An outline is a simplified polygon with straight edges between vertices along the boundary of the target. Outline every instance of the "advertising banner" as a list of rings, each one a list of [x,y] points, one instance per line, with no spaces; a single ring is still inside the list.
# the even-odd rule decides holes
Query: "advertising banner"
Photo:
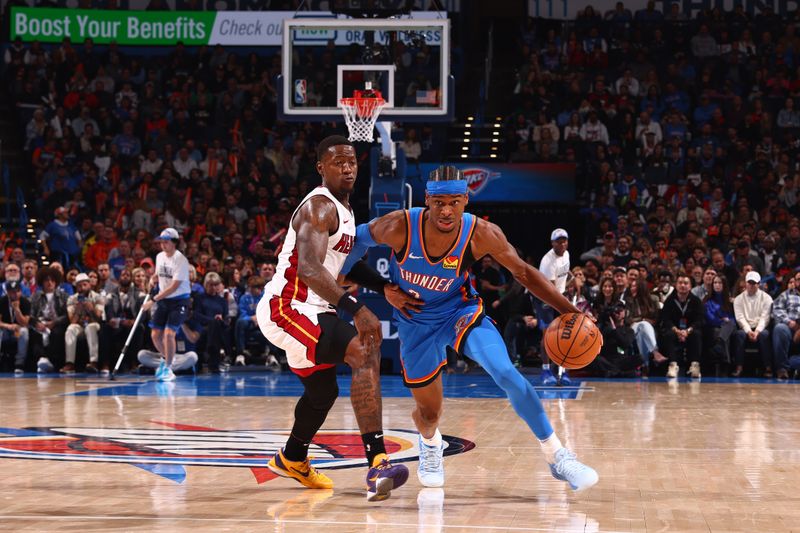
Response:
[[[571,164],[493,164],[471,163],[448,163],[462,170],[469,187],[470,202],[515,203],[573,203],[575,199],[575,167]],[[413,187],[414,206],[424,204],[425,186],[428,174],[440,165],[424,163],[419,165],[421,176],[407,180]]]
[[[210,12],[135,12],[50,8],[38,8],[16,7],[12,9],[11,24],[11,38],[21,37],[23,41],[60,42],[65,38],[70,38],[73,43],[79,43],[89,37],[97,44],[107,44],[113,41],[121,45],[173,45],[180,40],[187,45],[197,45],[208,44],[213,30],[218,13]]]
[[[89,37],[97,44],[116,43],[123,46],[136,45],[173,45],[180,41],[189,46],[205,45],[254,46],[281,46],[283,22],[285,18],[295,18],[295,11],[254,12],[226,11],[131,11],[49,8],[11,7],[10,39],[20,37],[24,42],[36,41],[57,43],[68,37],[74,43],[80,43]],[[356,30],[325,30],[323,35],[299,35],[297,44],[319,45],[333,40],[339,45],[364,42],[364,33]],[[332,18],[331,12],[300,12],[296,18]],[[412,19],[434,19],[442,14],[435,12],[412,12]],[[441,42],[441,35],[431,31],[426,37],[430,45]]]
[[[262,12],[271,10],[275,2],[271,0],[162,0],[161,4],[165,10],[176,11],[239,11]],[[461,0],[413,0],[412,11],[426,11],[436,9],[442,9],[450,13],[461,11]],[[108,0],[91,0],[90,5],[86,6],[86,0],[48,0],[47,4],[52,7],[77,8],[81,4],[85,7],[103,9],[109,4]],[[300,16],[309,12],[326,12],[330,16],[331,0],[304,0],[301,7],[308,11],[299,11]],[[143,11],[150,8],[151,0],[113,0],[118,10],[138,10]],[[0,0],[0,5],[4,10],[8,4],[36,7],[37,4],[42,4],[41,0]],[[405,7],[407,0],[382,0],[381,5],[397,8]]]

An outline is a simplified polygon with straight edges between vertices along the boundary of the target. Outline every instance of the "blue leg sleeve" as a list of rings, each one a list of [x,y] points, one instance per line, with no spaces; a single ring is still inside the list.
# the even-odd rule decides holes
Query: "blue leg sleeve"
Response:
[[[545,440],[553,434],[553,429],[532,384],[514,367],[508,355],[506,347],[501,336],[492,323],[484,318],[479,326],[475,328],[468,334],[464,351],[471,358],[480,364],[506,393],[515,411],[528,425],[539,440]]]

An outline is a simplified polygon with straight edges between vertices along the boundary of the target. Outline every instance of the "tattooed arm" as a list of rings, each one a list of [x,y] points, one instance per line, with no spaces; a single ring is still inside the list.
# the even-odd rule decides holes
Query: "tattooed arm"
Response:
[[[338,284],[336,279],[323,265],[327,249],[329,235],[338,228],[338,219],[336,207],[328,198],[317,195],[305,203],[295,216],[292,224],[297,234],[298,268],[298,277],[315,293],[333,305],[337,305],[345,292]],[[381,332],[380,321],[366,306],[362,306],[354,315],[354,324],[359,333],[362,344],[379,346],[381,341]]]

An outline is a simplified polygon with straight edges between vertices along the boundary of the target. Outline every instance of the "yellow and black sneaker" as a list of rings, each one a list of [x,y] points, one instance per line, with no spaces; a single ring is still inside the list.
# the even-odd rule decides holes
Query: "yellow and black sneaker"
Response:
[[[333,489],[333,484],[332,480],[312,467],[308,458],[303,461],[290,461],[283,455],[283,451],[279,450],[267,465],[270,470],[279,476],[294,479],[306,487],[316,489]]]

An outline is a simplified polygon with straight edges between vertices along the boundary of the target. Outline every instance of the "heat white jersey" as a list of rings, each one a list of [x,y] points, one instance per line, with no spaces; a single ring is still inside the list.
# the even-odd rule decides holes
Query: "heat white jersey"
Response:
[[[330,311],[332,307],[329,303],[311,290],[297,277],[298,255],[296,241],[297,235],[291,223],[298,210],[313,196],[323,196],[331,200],[337,209],[339,223],[335,232],[329,236],[327,249],[323,265],[333,278],[337,278],[348,255],[354,245],[356,225],[352,211],[337,200],[327,188],[321,186],[316,188],[305,197],[293,214],[278,261],[276,272],[272,279],[265,287],[265,300],[274,297],[278,297],[306,316]]]

